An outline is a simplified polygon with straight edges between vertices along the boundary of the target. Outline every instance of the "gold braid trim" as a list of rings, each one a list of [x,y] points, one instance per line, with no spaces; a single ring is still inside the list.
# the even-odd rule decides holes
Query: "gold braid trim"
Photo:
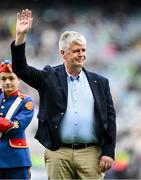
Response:
[[[6,64],[7,67],[10,73],[11,72],[12,74],[13,71],[10,65],[11,64]]]

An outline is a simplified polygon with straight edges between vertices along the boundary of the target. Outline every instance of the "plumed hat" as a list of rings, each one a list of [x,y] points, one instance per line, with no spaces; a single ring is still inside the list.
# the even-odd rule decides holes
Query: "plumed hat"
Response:
[[[12,73],[13,72],[12,68],[12,64],[11,64],[10,60],[6,60],[0,64],[0,73],[3,72],[11,72]]]

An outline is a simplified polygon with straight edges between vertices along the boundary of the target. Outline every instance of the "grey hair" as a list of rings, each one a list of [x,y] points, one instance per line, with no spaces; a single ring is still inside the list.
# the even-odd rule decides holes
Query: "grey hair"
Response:
[[[77,32],[73,31],[65,31],[61,36],[59,42],[59,49],[60,51],[63,50],[65,51],[70,47],[71,43],[75,42],[79,44],[82,44],[86,45],[86,41],[85,37],[81,34]]]

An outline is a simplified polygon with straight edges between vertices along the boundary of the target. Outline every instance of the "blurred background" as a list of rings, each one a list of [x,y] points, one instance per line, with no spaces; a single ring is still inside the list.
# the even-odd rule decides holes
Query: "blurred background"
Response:
[[[87,62],[85,66],[91,71],[102,74],[109,79],[112,94],[117,114],[117,135],[116,158],[115,162],[111,170],[106,175],[105,179],[141,179],[141,96],[141,2],[134,0],[120,0],[116,1],[108,0],[89,0],[85,1],[79,0],[53,0],[49,1],[37,0],[5,0],[0,2],[0,61],[11,58],[10,51],[10,43],[15,39],[15,33],[16,13],[26,8],[31,9],[34,17],[32,29],[28,35],[27,41],[26,52],[29,64],[41,69],[47,64],[56,65],[62,62],[58,50],[58,40],[62,32],[66,30],[72,30],[81,32],[87,38]],[[28,142],[30,148],[33,165],[32,170],[32,179],[47,179],[46,172],[44,165],[44,147],[36,140],[33,138],[37,129],[38,121],[36,117],[38,110],[38,94],[34,89],[22,82],[21,86],[22,92],[32,95],[35,105],[35,115],[33,120],[27,130]]]

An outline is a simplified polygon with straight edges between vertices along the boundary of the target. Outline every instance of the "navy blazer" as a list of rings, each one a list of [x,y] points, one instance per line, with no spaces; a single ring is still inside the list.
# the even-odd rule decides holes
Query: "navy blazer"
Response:
[[[13,69],[15,73],[19,77],[25,82],[34,88],[37,89],[40,97],[38,118],[39,120],[38,128],[37,132],[35,136],[43,146],[52,150],[56,150],[60,147],[61,143],[59,135],[59,126],[60,122],[63,117],[67,107],[68,88],[67,85],[67,75],[63,64],[55,67],[52,67],[48,65],[42,70],[39,70],[27,64],[25,54],[25,43],[17,46],[15,46],[13,41],[11,45]],[[94,109],[96,117],[97,131],[97,135],[104,155],[114,158],[115,147],[116,135],[116,125],[115,118],[116,120],[116,115],[109,87],[109,83],[107,79],[95,73],[89,72],[82,68],[85,72],[93,94],[95,102],[95,109]]]

